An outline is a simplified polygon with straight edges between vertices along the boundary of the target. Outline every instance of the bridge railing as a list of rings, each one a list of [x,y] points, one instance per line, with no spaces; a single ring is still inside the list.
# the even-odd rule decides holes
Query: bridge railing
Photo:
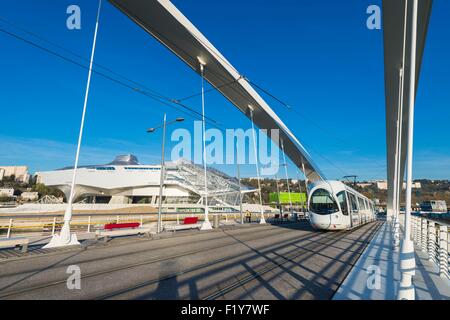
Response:
[[[9,238],[15,235],[33,234],[34,235],[52,235],[60,230],[64,221],[62,215],[56,215],[43,218],[27,218],[3,219],[0,223],[0,238]],[[94,232],[98,230],[102,230],[104,225],[110,223],[133,222],[140,222],[141,226],[156,224],[157,220],[157,213],[147,213],[145,214],[135,214],[85,215],[79,216],[74,214],[74,218],[71,222],[71,229],[75,232]],[[185,217],[197,217],[200,221],[204,221],[204,213],[163,213],[162,218],[163,224],[180,224]],[[238,222],[240,219],[240,214],[235,212],[212,212],[211,215],[219,214],[219,221],[232,222]],[[293,213],[287,213],[289,217],[276,219],[274,213],[265,213],[265,218],[275,222],[285,221],[294,219]],[[260,217],[260,213],[256,212],[251,212],[251,221],[256,222]],[[304,216],[297,216],[298,219],[304,219]],[[244,218],[246,221],[246,216],[244,213]]]
[[[417,215],[412,215],[411,220],[412,239],[416,245],[416,249],[420,250],[427,255],[429,261],[433,263],[439,269],[439,273],[442,278],[450,279],[449,270],[449,229],[450,225],[442,221],[430,219]]]

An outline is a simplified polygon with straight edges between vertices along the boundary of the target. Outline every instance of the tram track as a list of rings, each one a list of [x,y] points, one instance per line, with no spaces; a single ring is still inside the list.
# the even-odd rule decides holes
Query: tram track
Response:
[[[246,284],[254,280],[263,276],[263,275],[283,266],[288,263],[295,263],[295,259],[303,255],[304,251],[300,253],[286,256],[287,257],[280,256],[278,260],[283,260],[280,262],[274,261],[272,265],[264,267],[260,270],[254,270],[254,272],[249,274],[242,279],[240,279],[225,287],[203,298],[203,300],[214,300],[221,297]],[[357,261],[367,245],[371,240],[378,230],[382,224],[378,224],[375,228],[371,230],[371,233],[366,241],[364,246],[358,255]],[[362,227],[363,226],[359,226],[348,231],[348,232],[352,232]],[[342,238],[346,237],[342,234]],[[339,284],[339,287],[342,282]],[[343,279],[345,279],[345,275]]]
[[[308,248],[294,252],[285,256],[279,256],[272,261],[266,262],[270,264],[263,266],[251,273],[247,271],[245,275],[243,275],[236,281],[235,281],[223,288],[207,295],[201,299],[204,300],[214,300],[253,280],[258,278],[267,273],[275,269],[280,267],[289,262],[308,253],[315,254],[320,250],[329,246],[337,240],[343,239],[359,227],[350,231],[334,233],[318,233],[313,235],[319,236],[322,235],[321,242],[312,241],[308,244]],[[202,269],[217,265],[219,263],[228,261],[231,258],[227,257],[227,258],[217,260],[201,265],[190,268],[155,279],[150,280],[130,289],[132,290],[136,290],[159,283],[170,280],[189,273],[196,272]],[[129,293],[130,288],[121,290],[95,298],[101,300],[117,298],[122,294]],[[259,250],[255,250],[255,254],[265,254]],[[299,241],[302,239],[294,239],[291,244]]]
[[[347,232],[331,233],[309,233],[289,240],[290,244],[297,243],[303,240],[310,240],[306,248],[297,252],[293,252],[286,255],[277,257],[256,269],[251,273],[240,275],[239,279],[229,284],[220,290],[211,293],[204,297],[205,301],[219,298],[241,286],[252,281],[277,268],[284,267],[282,266],[309,252],[314,253],[322,247],[324,248],[338,240],[345,237],[356,229]],[[100,277],[114,272],[118,272],[139,267],[181,258],[192,255],[198,254],[210,250],[218,250],[226,247],[238,245],[248,241],[254,241],[266,237],[266,233],[271,233],[261,231],[256,235],[253,233],[249,234],[239,235],[234,239],[218,245],[211,246],[163,257],[157,257],[138,262],[87,274],[82,276],[81,279],[90,279]],[[170,280],[177,277],[191,273],[226,262],[234,257],[227,256],[223,258],[214,260],[173,273],[146,281],[141,285],[131,288],[134,290],[147,286]],[[0,294],[0,299],[13,299],[31,293],[65,284],[68,279],[65,278],[54,281],[26,288],[8,291]],[[95,299],[108,299],[117,297],[130,290],[130,288],[124,289],[95,297]],[[259,250],[255,249],[256,253],[249,252],[249,255],[260,254],[275,252],[276,248],[271,250],[272,246],[265,250]],[[293,232],[299,229],[286,229],[287,232]],[[370,239],[376,231],[375,229],[370,237]],[[318,242],[314,239],[319,236]],[[272,229],[265,231],[274,231]]]
[[[121,271],[147,265],[162,262],[200,253],[210,250],[219,249],[229,246],[240,245],[240,243],[233,239],[233,240],[214,246],[203,247],[195,250],[185,251],[182,253],[158,258],[154,258],[139,262],[125,265],[84,275],[81,276],[81,279],[86,279],[100,276],[114,272]],[[43,284],[21,289],[9,291],[2,294],[0,289],[0,299],[19,295],[67,283],[67,278],[62,279]],[[273,228],[268,230],[260,230],[256,236],[253,234],[245,234],[243,239],[240,241],[252,241],[260,239],[262,233],[264,238],[268,234],[273,233]],[[167,249],[173,247],[173,245],[160,248],[156,248],[159,250]],[[297,239],[304,238],[311,235],[303,235]],[[286,229],[287,232],[294,232],[294,230]],[[222,240],[222,238],[214,239],[215,240]],[[206,240],[201,240],[199,242],[203,242]],[[245,237],[250,235],[250,238]],[[224,261],[229,258],[228,256]]]
[[[177,272],[169,274],[163,277],[152,279],[132,288],[134,290],[142,288],[146,286],[149,286],[153,284],[159,283],[163,281],[167,281],[177,277],[201,270],[202,269],[214,266],[220,263],[230,260],[230,257],[224,257],[226,258],[219,259],[203,264]],[[129,291],[131,289],[127,288],[126,289],[107,294],[96,298],[96,299],[100,300],[104,300],[120,296],[120,295]],[[295,243],[302,240],[304,238],[312,236],[310,235],[304,235],[304,236],[296,238],[291,241]],[[329,240],[334,240],[331,236]],[[324,245],[330,245],[328,243]],[[311,245],[315,245],[314,243]]]

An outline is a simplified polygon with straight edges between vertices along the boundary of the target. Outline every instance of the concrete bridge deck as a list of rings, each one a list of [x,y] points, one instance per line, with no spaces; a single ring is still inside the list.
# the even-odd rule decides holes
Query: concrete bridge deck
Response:
[[[105,243],[89,240],[81,247],[67,249],[31,251],[27,256],[0,258],[0,299],[331,299],[382,223],[375,222],[354,230],[345,232],[321,232],[312,230],[306,220],[298,223],[287,223],[275,225],[259,225],[255,224],[233,227],[225,227],[208,232],[190,231],[178,233],[174,236],[164,235],[159,239],[151,239],[144,237],[117,238]],[[67,286],[68,266],[77,265],[81,272],[81,289],[68,290]]]

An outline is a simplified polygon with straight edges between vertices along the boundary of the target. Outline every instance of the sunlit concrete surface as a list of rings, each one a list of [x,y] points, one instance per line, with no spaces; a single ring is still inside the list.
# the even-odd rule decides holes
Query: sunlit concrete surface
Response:
[[[384,223],[375,236],[373,240],[368,246],[350,273],[332,299],[339,300],[395,300],[397,297],[397,292],[400,279],[400,273],[398,269],[399,255],[398,251],[394,251],[393,245],[393,233],[392,228],[389,223]],[[425,256],[420,250],[416,250],[416,262],[417,264],[416,275],[413,279],[416,290],[416,300],[435,300],[450,299],[450,283],[448,279],[444,279],[440,277],[437,267],[427,260]],[[380,273],[380,284],[379,288],[374,288],[371,276],[374,275],[374,266],[379,267]]]
[[[379,222],[370,223],[352,231],[336,232],[313,231],[306,220],[299,223],[290,223],[259,225],[255,224],[233,227],[225,227],[208,232],[190,231],[162,235],[160,239],[141,237],[116,238],[106,243],[90,240],[81,247],[67,249],[32,251],[26,256],[0,259],[0,299],[330,299],[358,259],[379,226]],[[81,273],[81,289],[68,290],[66,282],[69,276],[66,272],[68,267],[74,265],[79,266]]]

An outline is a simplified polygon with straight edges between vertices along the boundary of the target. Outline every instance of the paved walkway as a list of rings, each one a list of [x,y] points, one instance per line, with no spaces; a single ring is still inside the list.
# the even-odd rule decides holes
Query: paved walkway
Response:
[[[393,238],[391,226],[386,221],[379,230],[341,286],[333,297],[334,300],[395,300],[400,279],[400,272],[398,271],[399,253],[392,248]],[[416,287],[416,300],[446,300],[450,299],[450,280],[440,278],[437,267],[426,259],[425,254],[416,249],[416,261],[417,267],[414,279],[414,283]],[[379,288],[373,288],[373,276],[377,269],[379,268],[381,279]]]

